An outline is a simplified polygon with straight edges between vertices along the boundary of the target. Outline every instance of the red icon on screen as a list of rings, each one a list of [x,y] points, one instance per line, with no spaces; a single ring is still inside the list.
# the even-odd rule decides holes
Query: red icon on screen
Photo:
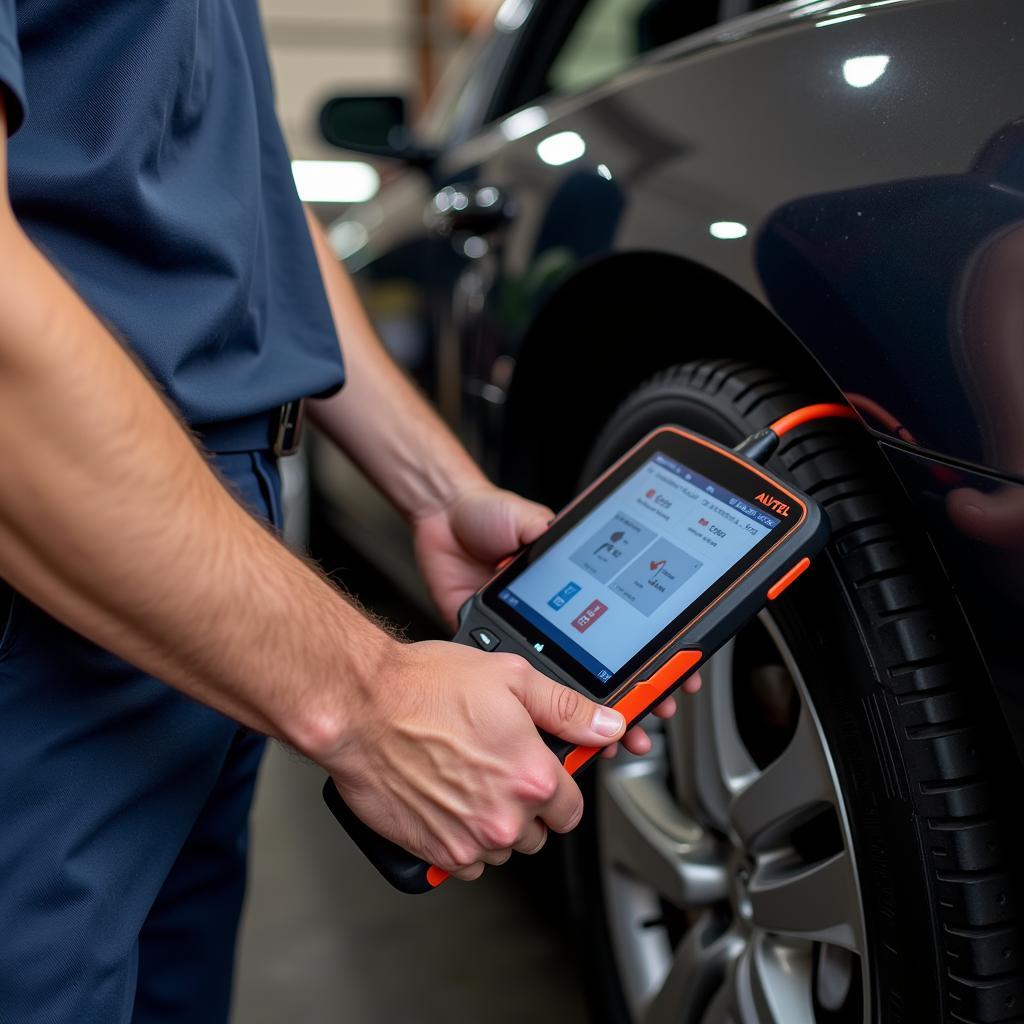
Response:
[[[608,610],[606,605],[600,601],[595,599],[587,608],[572,621],[573,628],[582,633],[586,631],[590,626]]]
[[[663,559],[659,560],[650,560],[650,567],[652,574],[648,582],[652,584],[657,584],[658,577],[664,569],[667,563],[667,559]]]
[[[646,493],[646,497],[651,500],[657,493],[655,489],[649,489]]]

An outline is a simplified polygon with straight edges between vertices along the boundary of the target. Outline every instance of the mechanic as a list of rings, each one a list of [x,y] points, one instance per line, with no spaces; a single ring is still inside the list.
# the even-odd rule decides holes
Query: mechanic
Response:
[[[502,557],[544,530],[550,511],[492,485],[383,351],[322,233],[298,202],[278,124],[255,0],[82,4],[71,0],[0,0],[0,578],[0,1023],[225,1020],[235,934],[243,892],[247,812],[265,735],[290,744],[328,770],[351,806],[377,830],[465,880],[576,825],[582,811],[581,792],[537,736],[536,725],[580,744],[613,745],[623,736],[623,718],[548,680],[517,658],[437,642],[399,643],[279,542],[280,500],[276,454],[288,445],[299,397],[311,395],[313,420],[379,485],[412,526],[418,558],[433,597],[448,619]],[[632,730],[625,746],[642,752],[650,741]]]

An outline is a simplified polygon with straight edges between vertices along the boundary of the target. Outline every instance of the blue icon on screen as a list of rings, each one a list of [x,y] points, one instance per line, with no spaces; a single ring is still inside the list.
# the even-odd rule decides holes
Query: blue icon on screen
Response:
[[[560,610],[568,601],[580,591],[580,586],[574,582],[570,581],[559,592],[549,599],[547,603],[549,607],[556,611]]]

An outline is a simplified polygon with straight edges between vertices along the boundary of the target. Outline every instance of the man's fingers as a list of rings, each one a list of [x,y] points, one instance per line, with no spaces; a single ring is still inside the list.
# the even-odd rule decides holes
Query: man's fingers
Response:
[[[654,709],[654,713],[657,717],[665,719],[672,717],[676,713],[678,706],[675,698],[671,696],[666,698]]]
[[[483,854],[483,860],[487,865],[496,866],[501,866],[509,860],[513,851],[510,849],[488,851]]]
[[[500,866],[504,864],[511,858],[513,851],[526,855],[533,855],[539,852],[545,845],[548,834],[548,827],[539,819],[534,819],[525,826],[519,839],[513,848],[508,849],[485,851],[482,855],[482,859],[485,864],[492,866]],[[483,870],[483,864],[478,864],[469,869],[472,875],[464,880],[474,880]],[[464,878],[461,871],[456,877]]]
[[[531,670],[521,677],[521,684],[516,687],[516,694],[538,727],[575,744],[585,746],[603,746],[620,738],[625,728],[625,719],[618,712],[595,703],[577,691],[554,682],[538,672]]]
[[[526,826],[514,848],[516,852],[527,855],[533,855],[540,851],[546,843],[548,830],[544,823],[539,819],[535,819]]]
[[[684,681],[682,685],[682,689],[685,693],[694,694],[700,690],[702,683],[700,672],[693,674]]]
[[[641,755],[649,753],[652,746],[652,742],[644,730],[640,726],[635,726],[627,731],[622,741],[622,746],[630,753],[636,755]]]
[[[455,870],[450,872],[451,876],[464,881],[476,881],[483,873],[485,866],[481,861],[467,867]]]
[[[560,833],[571,831],[580,821],[583,811],[583,798],[578,786],[571,776],[563,770],[558,770],[557,775],[558,783],[555,793],[539,812],[539,816],[550,830]]]

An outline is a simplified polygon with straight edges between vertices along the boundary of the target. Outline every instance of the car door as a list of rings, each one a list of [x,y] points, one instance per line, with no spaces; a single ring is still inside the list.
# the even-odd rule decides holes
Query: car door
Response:
[[[440,240],[438,261],[458,260],[455,276],[435,277],[430,294],[438,348],[438,391],[446,414],[478,459],[495,475],[502,407],[514,368],[514,338],[534,311],[547,281],[608,247],[622,198],[604,164],[594,173],[564,175],[560,169],[581,156],[587,142],[571,129],[557,131],[558,116],[599,95],[635,67],[664,59],[674,43],[774,4],[771,0],[697,0],[684,4],[669,0],[508,0],[519,14],[507,61],[475,132],[451,142],[438,164],[439,190],[432,201],[431,224]],[[636,152],[650,151],[651,139],[637,138]],[[548,243],[572,235],[571,245]],[[630,130],[625,122],[609,129]]]

